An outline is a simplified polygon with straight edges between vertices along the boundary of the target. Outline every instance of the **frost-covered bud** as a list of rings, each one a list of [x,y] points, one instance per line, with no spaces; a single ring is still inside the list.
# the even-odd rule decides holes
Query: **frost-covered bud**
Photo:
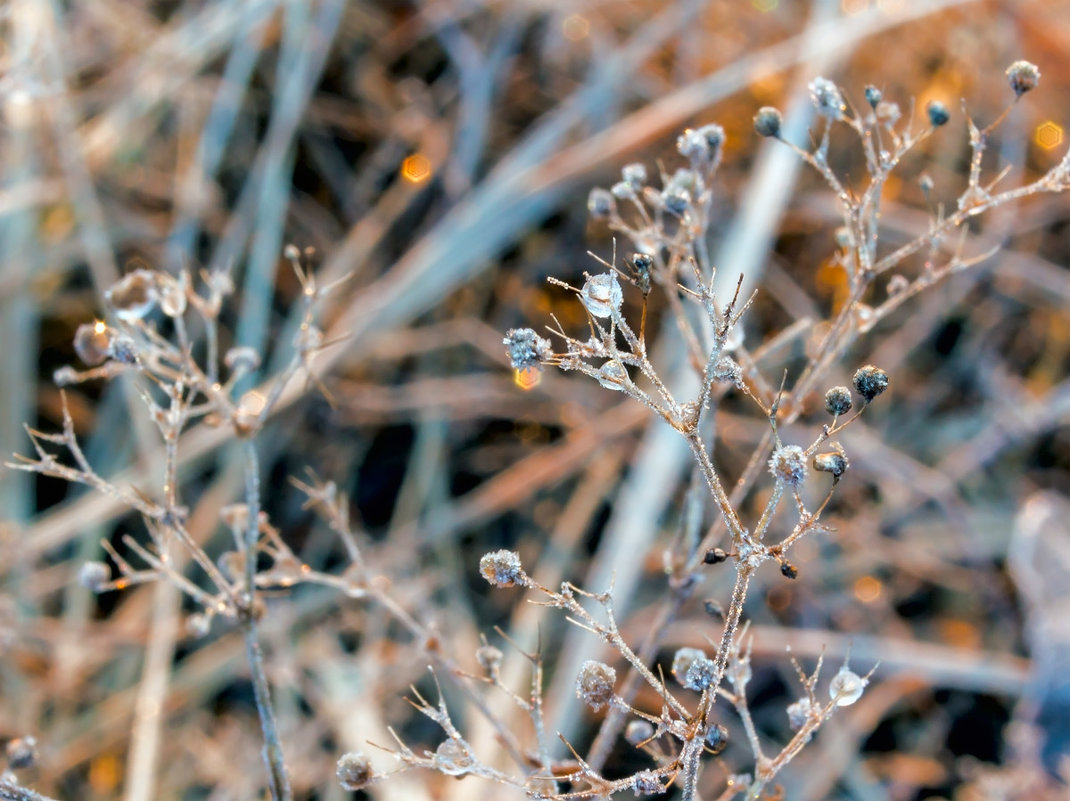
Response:
[[[615,202],[613,196],[605,189],[596,187],[590,191],[588,198],[587,207],[591,216],[596,219],[603,219],[608,217],[615,209]]]
[[[829,473],[837,479],[845,473],[849,466],[849,462],[844,452],[841,448],[837,448],[836,450],[816,455],[813,460],[813,466],[817,471]]]
[[[795,565],[787,561],[783,561],[780,565],[780,571],[784,577],[794,580],[798,577],[798,570]]]
[[[715,157],[725,140],[725,132],[723,127],[715,123],[711,123],[700,127],[696,132],[705,138],[711,159],[714,155]]]
[[[650,255],[643,253],[634,253],[632,256],[633,277],[637,286],[644,295],[649,294],[651,287],[651,274],[653,267],[653,260]]]
[[[361,789],[371,782],[375,776],[370,760],[363,754],[359,752],[348,752],[338,759],[336,767],[336,775],[343,790],[353,792]]]
[[[157,285],[159,305],[164,314],[173,318],[179,317],[185,312],[187,305],[187,285],[186,272],[177,279],[168,274],[160,272],[157,276]]]
[[[628,381],[628,376],[626,371],[622,365],[616,361],[608,361],[599,369],[599,374],[597,379],[600,385],[607,389],[615,391],[623,391]]]
[[[773,453],[768,463],[771,474],[780,482],[792,487],[797,487],[805,479],[807,472],[805,453],[801,447],[793,445],[778,447]]]
[[[680,216],[684,214],[691,202],[691,196],[686,190],[680,189],[666,191],[662,193],[661,199],[666,210],[675,215]]]
[[[155,276],[152,271],[145,269],[136,269],[122,278],[105,292],[105,298],[120,319],[134,321],[147,315],[155,305],[158,297]]]
[[[626,741],[631,745],[637,747],[651,739],[655,732],[653,725],[648,721],[641,719],[637,719],[629,722],[625,730],[624,736]]]
[[[576,691],[577,697],[593,710],[597,712],[612,701],[616,674],[613,668],[601,662],[593,660],[587,660],[582,665],[576,680]]]
[[[767,137],[779,137],[781,132],[782,122],[782,113],[775,107],[766,106],[759,109],[753,120],[755,130],[760,136]]]
[[[504,656],[501,650],[494,646],[489,644],[485,644],[476,650],[476,659],[480,666],[488,673],[493,674],[499,671]]]
[[[1014,61],[1007,69],[1006,73],[1010,86],[1018,97],[1031,90],[1037,86],[1040,76],[1040,72],[1036,65],[1024,60]]]
[[[618,200],[633,200],[637,198],[637,190],[634,185],[626,181],[619,181],[612,185],[610,191],[613,197]]]
[[[867,85],[864,90],[864,95],[867,102],[874,111],[882,99],[882,92],[874,86],[870,85]]]
[[[922,173],[918,180],[921,189],[924,195],[928,196],[934,189],[934,182],[931,176],[927,173]]]
[[[211,629],[211,619],[208,615],[201,613],[195,613],[188,616],[185,623],[186,630],[188,634],[196,638],[201,638],[207,636]]]
[[[827,412],[832,415],[837,416],[845,414],[852,408],[852,401],[850,391],[846,386],[836,386],[829,389],[825,395],[825,407]]]
[[[80,325],[76,331],[73,342],[74,350],[83,363],[89,366],[96,366],[104,362],[108,356],[108,350],[110,338],[106,324],[100,321]]]
[[[880,123],[890,128],[900,119],[901,111],[897,103],[886,101],[880,101],[875,110],[875,116]]]
[[[526,328],[510,329],[503,340],[505,346],[513,368],[517,370],[524,370],[532,368],[541,368],[541,362],[549,360],[552,356],[552,350],[550,341],[538,335],[533,329]]]
[[[666,789],[658,775],[650,770],[644,770],[635,774],[633,778],[633,791],[635,796],[656,795],[664,793]]]
[[[861,696],[868,681],[851,671],[845,664],[831,680],[829,690],[830,698],[839,706],[849,706],[856,702]]]
[[[884,370],[873,365],[864,365],[855,372],[853,379],[855,389],[868,403],[886,390],[889,384],[888,374]]]
[[[623,294],[615,273],[608,272],[595,275],[588,278],[583,287],[580,294],[581,301],[591,315],[600,318],[610,317],[613,313],[619,311],[623,302]]]
[[[928,103],[926,110],[930,124],[934,127],[940,127],[946,124],[950,119],[950,114],[947,108],[942,102],[933,100]]]
[[[228,370],[235,372],[246,372],[256,370],[260,366],[261,360],[259,352],[254,348],[250,346],[236,346],[227,350],[224,356],[224,363]]]
[[[714,661],[703,656],[693,661],[687,669],[683,686],[688,689],[699,691],[705,690],[713,686],[716,676],[716,666]]]
[[[6,744],[6,757],[9,767],[13,770],[19,770],[33,767],[38,758],[36,738],[30,736],[13,738]]]
[[[439,744],[432,758],[432,764],[435,770],[447,775],[460,776],[469,772],[474,764],[473,758],[464,744],[457,739],[451,738]]]
[[[671,669],[671,673],[680,685],[685,685],[687,673],[694,661],[707,658],[705,652],[700,649],[688,647],[684,647],[677,650],[674,655]]]
[[[683,156],[693,161],[704,161],[708,159],[709,155],[709,147],[705,137],[699,132],[693,129],[685,129],[683,133],[677,138],[676,145],[678,152]]]
[[[647,171],[645,165],[637,162],[628,164],[623,167],[621,172],[622,180],[632,186],[634,190],[638,191],[647,181]]]
[[[480,561],[480,571],[485,580],[492,585],[498,587],[509,587],[519,583],[523,583],[524,576],[519,554],[513,551],[503,549],[485,554]]]
[[[122,364],[132,365],[137,363],[138,349],[136,342],[130,337],[123,335],[117,335],[110,338],[108,353],[113,360]]]
[[[715,755],[721,753],[725,748],[729,741],[729,735],[727,730],[723,725],[714,723],[708,729],[705,736],[705,746]]]
[[[78,582],[80,586],[97,593],[102,592],[111,579],[111,570],[108,564],[98,561],[90,561],[82,564],[78,573]]]
[[[818,77],[808,85],[811,101],[819,114],[831,120],[841,120],[846,107],[839,89],[835,83],[822,77]]]
[[[786,708],[790,728],[794,731],[800,730],[806,723],[812,713],[813,705],[808,697],[803,697],[793,703]]]

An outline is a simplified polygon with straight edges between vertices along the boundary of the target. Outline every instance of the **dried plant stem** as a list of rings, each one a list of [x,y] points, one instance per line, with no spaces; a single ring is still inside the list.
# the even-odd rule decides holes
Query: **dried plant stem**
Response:
[[[246,650],[257,709],[264,739],[264,758],[268,767],[271,793],[273,801],[292,801],[293,797],[271,700],[269,684],[264,667],[262,651],[258,640],[254,600],[255,588],[256,555],[259,538],[260,490],[258,457],[255,445],[250,439],[244,443],[246,461],[245,470],[246,500],[248,516],[245,545],[245,576],[248,605],[241,616]]]
[[[4,781],[0,781],[0,801],[53,801],[55,800],[26,788]]]

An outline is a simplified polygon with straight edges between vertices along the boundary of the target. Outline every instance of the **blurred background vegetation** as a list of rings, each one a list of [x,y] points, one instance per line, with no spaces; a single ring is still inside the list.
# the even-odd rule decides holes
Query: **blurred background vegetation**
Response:
[[[893,246],[923,233],[937,204],[961,192],[969,153],[963,108],[984,124],[1012,100],[1002,70],[1018,57],[1037,63],[1043,78],[997,132],[985,169],[1012,168],[1008,183],[1031,181],[1063,157],[1070,123],[1070,3],[1063,0],[722,0],[550,2],[303,0],[10,0],[1,6],[0,93],[0,453],[27,450],[23,423],[51,431],[61,418],[52,370],[74,361],[73,330],[103,313],[101,291],[129,269],[232,265],[239,292],[224,318],[228,340],[265,350],[265,375],[288,358],[298,285],[281,254],[286,243],[315,248],[321,281],[351,275],[326,309],[328,337],[344,337],[316,362],[335,402],[295,384],[261,440],[267,511],[305,561],[330,567],[339,553],[286,478],[311,467],[350,494],[352,513],[374,543],[372,559],[411,614],[441,632],[455,658],[472,669],[480,634],[498,623],[527,643],[578,653],[595,645],[509,594],[486,592],[475,566],[489,548],[516,547],[528,564],[599,590],[616,570],[628,629],[641,637],[649,602],[665,591],[660,556],[683,514],[688,458],[663,440],[648,412],[576,377],[546,372],[536,386],[517,386],[500,343],[506,328],[558,319],[571,331],[583,326],[582,308],[544,278],[578,279],[593,252],[611,257],[611,232],[586,219],[586,194],[633,161],[676,167],[675,136],[682,128],[716,120],[728,133],[710,249],[730,284],[741,271],[761,293],[746,322],[748,343],[825,314],[844,293],[843,273],[831,264],[838,213],[823,183],[751,127],[758,106],[780,106],[798,143],[807,143],[806,84],[819,74],[837,80],[855,106],[872,83],[920,124],[927,100],[944,99],[954,118],[903,165],[884,193],[883,242]],[[762,574],[747,611],[755,632],[757,725],[783,737],[791,677],[783,646],[807,659],[846,652],[865,669],[881,658],[876,687],[820,735],[784,778],[787,799],[985,798],[982,763],[1003,764],[1001,779],[1028,789],[1029,756],[1045,746],[1050,768],[1065,745],[1053,676],[1070,664],[1070,635],[1035,622],[1070,596],[1066,571],[1028,572],[1070,551],[1064,501],[1069,490],[1070,200],[1054,194],[1002,209],[977,224],[970,253],[1001,245],[1000,254],[919,298],[862,340],[836,384],[863,360],[881,364],[894,378],[887,400],[844,436],[855,466],[830,510],[836,533],[798,546],[799,581]],[[141,524],[106,499],[46,478],[0,470],[0,739],[35,734],[42,756],[28,783],[60,798],[255,798],[264,776],[240,637],[219,627],[202,639],[185,633],[177,600],[150,585],[96,598],[72,581],[78,565]],[[302,590],[270,601],[263,634],[298,798],[342,798],[332,767],[342,751],[388,741],[391,724],[419,743],[424,732],[402,700],[410,682],[426,682],[421,648],[373,608],[325,591]],[[130,383],[82,385],[66,393],[87,453],[101,474],[151,490],[160,448]],[[183,439],[182,480],[195,534],[205,542],[221,536],[217,509],[241,495],[228,432],[199,425]],[[732,397],[720,411],[718,462],[731,477],[740,472],[766,424]],[[415,774],[367,791],[375,798],[493,798],[496,787]],[[727,576],[712,574],[664,645],[703,645],[703,597],[725,598]],[[582,740],[592,725],[568,699],[575,673],[548,671],[554,725]],[[132,790],[128,771],[134,722],[160,737],[149,746],[153,790]],[[861,180],[862,154],[833,136],[833,168]],[[805,324],[766,378],[806,362]],[[924,171],[936,185],[929,204],[917,183]],[[1037,737],[1024,725],[1038,708],[1043,725]],[[1019,542],[1024,563],[1013,570],[1007,556]]]

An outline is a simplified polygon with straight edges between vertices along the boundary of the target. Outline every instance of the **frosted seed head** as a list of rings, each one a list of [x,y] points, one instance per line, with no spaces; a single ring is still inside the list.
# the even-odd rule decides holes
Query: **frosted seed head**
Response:
[[[111,579],[111,570],[108,564],[98,561],[90,561],[82,564],[78,573],[78,583],[83,587],[93,592],[98,593],[104,591]]]
[[[656,795],[664,793],[666,789],[658,775],[650,770],[644,770],[635,774],[633,778],[633,791],[635,796]]]
[[[6,757],[9,768],[13,770],[20,770],[33,767],[38,759],[36,739],[30,735],[9,740],[6,746]]]
[[[524,370],[532,368],[541,369],[541,363],[548,360],[552,357],[552,350],[550,341],[538,335],[533,329],[526,328],[510,329],[503,340],[505,346],[513,368],[517,370]]]
[[[519,555],[513,551],[503,549],[485,554],[480,560],[480,571],[485,580],[493,586],[498,587],[509,587],[519,583],[523,583],[524,576]]]
[[[897,103],[886,101],[880,101],[875,110],[875,115],[878,121],[883,125],[891,129],[899,119],[902,113]]]
[[[686,158],[693,161],[704,161],[708,159],[709,155],[709,149],[708,144],[704,136],[694,129],[685,129],[683,133],[678,136],[676,146],[679,153]]]
[[[855,389],[868,403],[886,390],[889,384],[888,374],[882,369],[870,364],[860,368],[854,373],[853,381]]]
[[[829,473],[837,479],[844,474],[849,467],[849,462],[844,452],[841,448],[837,448],[836,450],[816,455],[813,460],[813,465],[816,471]]]
[[[769,468],[771,473],[777,481],[792,487],[796,487],[802,483],[806,477],[807,471],[805,453],[801,447],[793,445],[778,447],[773,453],[769,461]]]
[[[343,790],[353,792],[361,789],[371,782],[375,777],[370,760],[363,754],[359,752],[348,752],[339,758],[336,765],[336,775]]]
[[[613,668],[601,662],[594,660],[587,660],[581,667],[576,680],[576,691],[577,697],[593,710],[598,711],[612,701],[616,674]]]
[[[926,109],[927,115],[931,125],[935,128],[945,125],[950,119],[950,114],[947,108],[942,102],[934,100],[929,102]]]
[[[783,119],[780,111],[774,107],[767,106],[759,109],[753,120],[755,130],[760,136],[767,137],[780,137]]]
[[[605,219],[615,210],[615,202],[612,194],[603,188],[594,188],[589,192],[587,205],[588,211],[592,218],[597,219]]]
[[[645,166],[641,163],[632,163],[625,165],[622,169],[622,180],[632,186],[634,190],[638,191],[647,181],[647,171]]]
[[[715,364],[711,376],[715,382],[730,383],[738,386],[742,380],[742,371],[740,365],[728,355],[721,356]]]
[[[723,725],[714,723],[710,727],[707,731],[705,737],[705,746],[715,755],[721,753],[725,748],[729,741],[729,735],[727,730]]]
[[[825,408],[828,413],[835,416],[846,414],[852,408],[852,401],[850,391],[846,386],[836,386],[831,388],[826,392],[825,399]]]
[[[493,675],[499,670],[504,656],[501,650],[494,646],[489,644],[485,644],[476,650],[476,659],[480,666],[487,672]]]
[[[780,563],[780,571],[784,577],[794,580],[798,577],[798,571],[797,567],[788,561],[785,561]]]
[[[809,84],[810,98],[818,114],[831,120],[842,120],[846,107],[839,89],[834,82],[819,76]]]
[[[705,140],[711,157],[715,157],[725,140],[725,130],[721,125],[714,123],[709,123],[697,129],[696,133],[701,135]]]
[[[687,672],[693,663],[697,660],[706,658],[705,652],[700,649],[688,647],[684,647],[677,650],[674,655],[671,669],[671,673],[680,685],[685,685]]]
[[[1011,64],[1005,72],[1012,89],[1018,97],[1035,88],[1039,82],[1040,72],[1036,65],[1024,60],[1019,60]]]
[[[787,712],[790,728],[794,731],[799,731],[807,721],[812,713],[813,705],[808,697],[804,697],[799,699],[787,707]]]
[[[623,302],[622,290],[615,274],[610,272],[595,275],[588,278],[581,291],[580,296],[582,303],[592,316],[602,318],[609,317],[620,310]]]
[[[705,690],[714,685],[716,675],[716,666],[713,660],[703,657],[694,660],[687,669],[683,686],[688,689],[699,691]]]
[[[856,702],[861,696],[868,681],[851,671],[845,664],[831,680],[829,690],[830,698],[839,706],[849,706]]]
[[[865,100],[874,111],[882,99],[882,92],[874,86],[870,85],[867,85],[864,90]]]
[[[80,360],[88,366],[98,366],[107,359],[110,338],[107,326],[103,322],[87,323],[80,325],[76,331],[73,343],[74,349]]]
[[[256,349],[250,346],[236,346],[229,349],[224,356],[224,363],[228,370],[245,373],[259,368],[261,361],[260,355]]]

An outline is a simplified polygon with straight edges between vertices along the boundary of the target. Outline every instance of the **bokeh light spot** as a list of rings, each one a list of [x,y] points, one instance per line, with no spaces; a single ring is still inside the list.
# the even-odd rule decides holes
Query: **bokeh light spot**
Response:
[[[516,386],[525,391],[529,391],[538,385],[541,380],[541,370],[533,367],[521,370],[514,370],[514,382]]]
[[[577,14],[573,14],[562,20],[562,35],[567,39],[571,41],[578,41],[587,37],[589,33],[590,27],[589,21],[581,15]]]
[[[1038,145],[1045,149],[1051,149],[1061,144],[1063,140],[1063,128],[1051,121],[1046,121],[1037,127],[1035,133],[1035,140]]]
[[[764,14],[777,8],[779,0],[751,0],[753,7]]]
[[[402,161],[401,173],[405,180],[415,184],[421,183],[430,177],[432,173],[431,164],[429,160],[421,154],[417,153],[409,156]]]
[[[854,585],[854,594],[856,598],[864,603],[871,603],[879,598],[883,589],[882,583],[877,579],[871,576],[863,576],[856,581]]]

